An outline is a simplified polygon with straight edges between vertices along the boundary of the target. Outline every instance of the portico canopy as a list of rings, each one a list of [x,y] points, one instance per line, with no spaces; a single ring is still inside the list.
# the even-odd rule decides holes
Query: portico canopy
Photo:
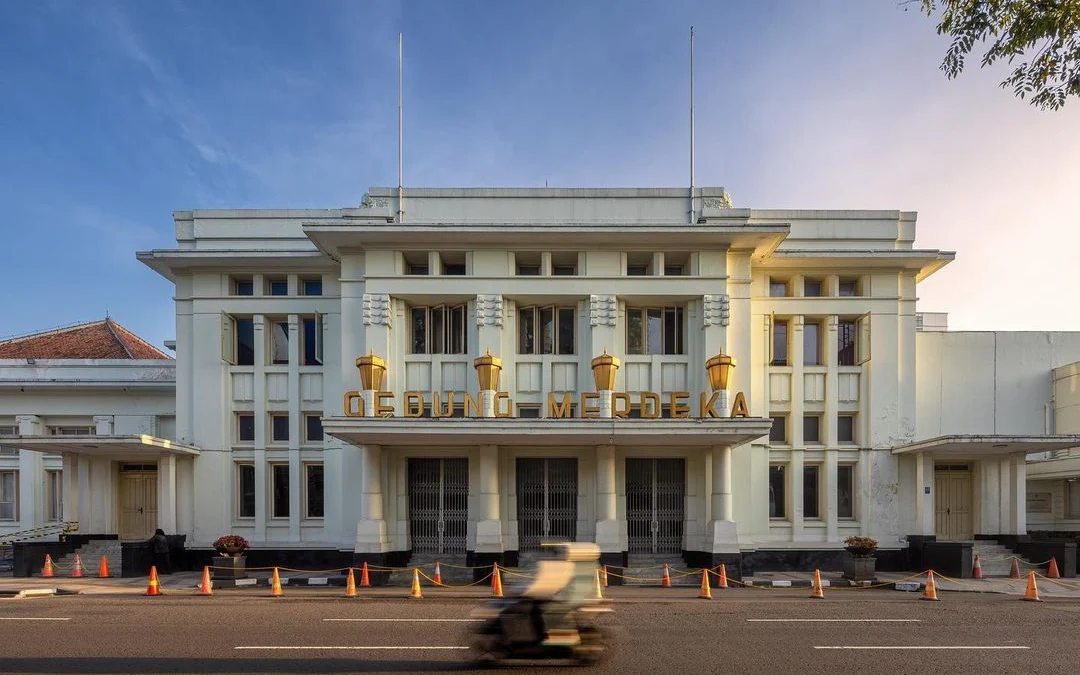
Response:
[[[24,435],[3,438],[3,445],[9,448],[59,454],[69,453],[131,460],[143,457],[154,458],[166,455],[197,456],[201,453],[196,447],[145,434],[132,435],[74,436],[42,435]]]
[[[372,418],[334,417],[323,419],[323,428],[326,433],[354,445],[400,445],[449,446],[478,445],[538,446],[573,446],[592,445],[686,447],[736,446],[756,440],[768,434],[773,420],[764,418],[596,419],[475,418]]]
[[[899,455],[930,453],[937,457],[947,458],[968,459],[997,455],[1007,455],[1054,451],[1080,446],[1080,435],[949,435],[915,442],[893,448],[891,453]]]

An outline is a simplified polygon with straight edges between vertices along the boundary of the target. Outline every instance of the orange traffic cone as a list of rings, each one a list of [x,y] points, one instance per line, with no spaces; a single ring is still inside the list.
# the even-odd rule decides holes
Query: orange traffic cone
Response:
[[[414,568],[413,578],[410,593],[410,599],[419,599],[423,598],[421,589],[418,569]]]
[[[703,599],[712,599],[710,585],[708,575],[708,570],[704,569],[702,571],[702,579],[698,598]]]
[[[1025,594],[1022,599],[1032,601],[1041,601],[1036,584],[1035,572],[1031,571],[1028,576],[1028,580]]]
[[[662,587],[670,587],[671,583],[669,565],[665,562],[664,569],[661,584]]]
[[[161,594],[157,570],[156,571],[156,566],[152,566],[150,570],[149,582],[146,594],[148,596],[157,596]]]
[[[975,553],[972,575],[974,579],[983,579],[983,574],[979,555]]]
[[[103,554],[99,563],[98,578],[110,578],[111,576],[110,571],[108,565],[107,557]]]
[[[1047,578],[1052,579],[1060,579],[1060,573],[1056,561],[1056,557],[1052,557],[1050,561]]]
[[[504,597],[501,579],[501,573],[497,563],[493,563],[492,584],[492,597],[500,598]]]
[[[201,582],[196,593],[197,595],[208,596],[212,596],[212,583],[210,577],[210,573],[209,566],[204,566],[204,568]]]
[[[71,576],[74,578],[81,578],[84,576],[80,556],[76,552],[74,559],[73,567]]]
[[[438,586],[442,585],[440,562],[436,561],[434,575],[433,579],[433,583]]]
[[[357,597],[357,592],[353,570],[350,566],[347,576],[346,583],[345,597]]]
[[[934,574],[932,570],[929,570],[927,579],[924,590],[924,593],[921,599],[925,600],[938,601],[939,599],[937,594],[936,585],[934,578]]]
[[[601,569],[600,576],[601,582],[603,587],[608,587],[608,572],[607,565],[604,565]]]
[[[1010,573],[1009,578],[1014,579],[1021,579],[1017,557],[1013,555],[1012,559]]]
[[[278,568],[274,566],[271,584],[271,597],[278,597],[283,596],[283,591]]]
[[[52,560],[50,555],[46,553],[45,561],[42,573],[42,577],[49,578],[55,576],[55,573]]]
[[[365,560],[362,567],[361,574],[360,587],[369,587],[370,585],[368,565]]]
[[[816,599],[824,599],[823,589],[819,570],[815,569],[812,582],[812,591],[810,597]]]
[[[727,576],[726,571],[726,565],[722,563],[720,566],[718,589],[725,589],[729,588]]]
[[[602,587],[601,585],[600,570],[598,567],[595,572],[595,599],[603,599]]]

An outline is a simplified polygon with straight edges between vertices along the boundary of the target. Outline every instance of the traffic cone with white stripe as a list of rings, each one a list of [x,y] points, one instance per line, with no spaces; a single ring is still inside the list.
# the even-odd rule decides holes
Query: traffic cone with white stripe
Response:
[[[46,554],[45,561],[42,573],[42,577],[47,578],[55,577],[55,573],[52,560],[50,554]]]
[[[84,576],[80,557],[78,553],[76,553],[74,559],[73,567],[71,576],[74,578],[81,578]]]
[[[983,574],[979,555],[975,554],[974,558],[973,571],[972,575],[974,579],[983,579]]]
[[[368,567],[368,563],[365,561],[363,564],[361,572],[360,587],[369,587],[370,585],[369,572]]]
[[[1026,592],[1022,599],[1030,601],[1041,601],[1038,591],[1036,582],[1035,573],[1034,571],[1030,571],[1028,577]]]
[[[661,586],[666,588],[671,586],[671,580],[670,575],[669,566],[666,562],[664,565],[664,570],[662,579]]]
[[[717,587],[719,589],[725,589],[729,588],[726,570],[726,564],[721,563],[720,567],[719,576],[719,581]]]
[[[812,582],[812,591],[810,597],[814,599],[824,599],[823,588],[819,570],[815,569]]]
[[[501,573],[497,562],[493,563],[492,584],[492,597],[500,598],[504,597],[501,579]]]
[[[439,561],[435,561],[435,568],[434,572],[433,583],[438,586],[442,586],[441,570]]]
[[[935,601],[939,600],[935,583],[933,570],[929,570],[927,579],[924,590],[924,593],[921,599],[926,600]]]
[[[283,596],[283,591],[278,568],[274,566],[271,584],[271,597],[279,597]]]
[[[1058,566],[1056,562],[1056,557],[1052,557],[1049,564],[1049,570],[1048,568],[1047,578],[1052,579],[1060,579],[1060,574]]]
[[[152,566],[150,570],[149,582],[146,594],[148,596],[157,596],[161,594],[157,570],[156,571],[156,566]]]
[[[204,566],[204,568],[201,582],[196,593],[197,595],[208,596],[212,596],[212,583],[210,576],[209,566]]]
[[[345,597],[356,597],[357,593],[353,569],[350,567],[347,575]]]
[[[1009,578],[1012,579],[1019,579],[1021,578],[1019,569],[1018,560],[1016,556],[1012,556],[1011,563]]]
[[[417,568],[413,568],[414,573],[409,598],[412,599],[422,599],[422,592],[420,584],[419,572]]]
[[[702,579],[698,598],[703,599],[712,599],[710,586],[707,569],[702,569]]]

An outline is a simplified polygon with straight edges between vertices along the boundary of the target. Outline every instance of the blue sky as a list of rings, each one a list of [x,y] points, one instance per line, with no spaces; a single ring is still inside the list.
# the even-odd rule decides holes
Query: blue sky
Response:
[[[0,336],[111,316],[157,345],[175,335],[171,285],[135,260],[135,250],[175,247],[172,211],[206,207],[339,207],[357,204],[367,187],[396,182],[396,63],[398,31],[405,33],[405,185],[417,186],[686,186],[687,182],[687,27],[696,25],[697,101],[697,184],[727,186],[737,206],[760,208],[881,208],[919,211],[919,246],[958,250],[957,261],[920,286],[920,310],[949,312],[952,329],[1080,329],[1080,315],[1057,295],[1075,287],[1073,264],[1080,242],[1076,186],[1080,184],[1080,101],[1055,114],[1038,111],[997,86],[1002,71],[971,70],[950,83],[937,69],[947,41],[935,34],[933,21],[890,0],[613,1],[246,1],[130,2],[56,0],[0,4],[0,194],[4,216],[1,252]]]

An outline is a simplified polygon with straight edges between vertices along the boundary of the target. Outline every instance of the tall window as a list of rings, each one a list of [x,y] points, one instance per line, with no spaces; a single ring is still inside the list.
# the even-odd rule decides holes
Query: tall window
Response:
[[[854,320],[842,320],[838,322],[838,337],[837,364],[841,366],[852,366],[856,364],[856,342],[857,338],[856,323]]]
[[[453,306],[415,307],[411,308],[412,354],[467,354],[466,304]]]
[[[821,415],[804,415],[803,420],[803,441],[807,444],[820,444],[821,440]]]
[[[817,465],[805,465],[803,468],[803,517],[807,519],[820,519],[820,496],[819,492],[820,476],[820,467]]]
[[[252,317],[236,317],[222,313],[221,320],[222,331],[221,336],[221,351],[223,360],[233,365],[248,366],[254,365],[254,323]]]
[[[782,415],[772,417],[772,426],[770,430],[770,443],[787,444],[787,417]]]
[[[272,364],[288,364],[289,360],[289,327],[287,321],[275,320],[270,323],[270,358]]]
[[[789,346],[788,334],[789,322],[786,320],[775,320],[773,323],[772,348],[772,356],[770,364],[774,366],[784,366],[788,365],[788,358]]]
[[[254,464],[237,464],[237,514],[238,518],[254,518],[256,501],[255,496],[255,468]]]
[[[271,518],[288,518],[290,514],[289,473],[289,464],[271,464]]]
[[[769,468],[769,512],[770,518],[786,518],[786,488],[785,465],[771,465]]]
[[[821,351],[822,323],[809,321],[804,324],[803,337],[804,337],[803,354],[804,365],[811,366],[822,365]]]
[[[854,466],[849,464],[837,466],[837,517],[841,519],[852,519],[854,516]]]
[[[316,316],[302,319],[302,365],[322,365],[323,361],[322,328],[322,318],[320,314]]]
[[[0,521],[11,521],[18,520],[18,497],[17,499],[18,472],[13,470],[0,471]]]
[[[324,518],[324,469],[323,464],[312,464],[304,464],[305,478],[304,518]]]
[[[575,309],[571,307],[548,307],[524,307],[518,309],[518,354],[575,354]]]
[[[626,350],[628,354],[685,354],[684,332],[685,328],[685,313],[683,307],[665,307],[649,308],[627,307],[626,311],[627,323]]]
[[[56,522],[62,520],[63,516],[63,500],[62,471],[58,470],[46,470],[46,519],[50,522]]]

